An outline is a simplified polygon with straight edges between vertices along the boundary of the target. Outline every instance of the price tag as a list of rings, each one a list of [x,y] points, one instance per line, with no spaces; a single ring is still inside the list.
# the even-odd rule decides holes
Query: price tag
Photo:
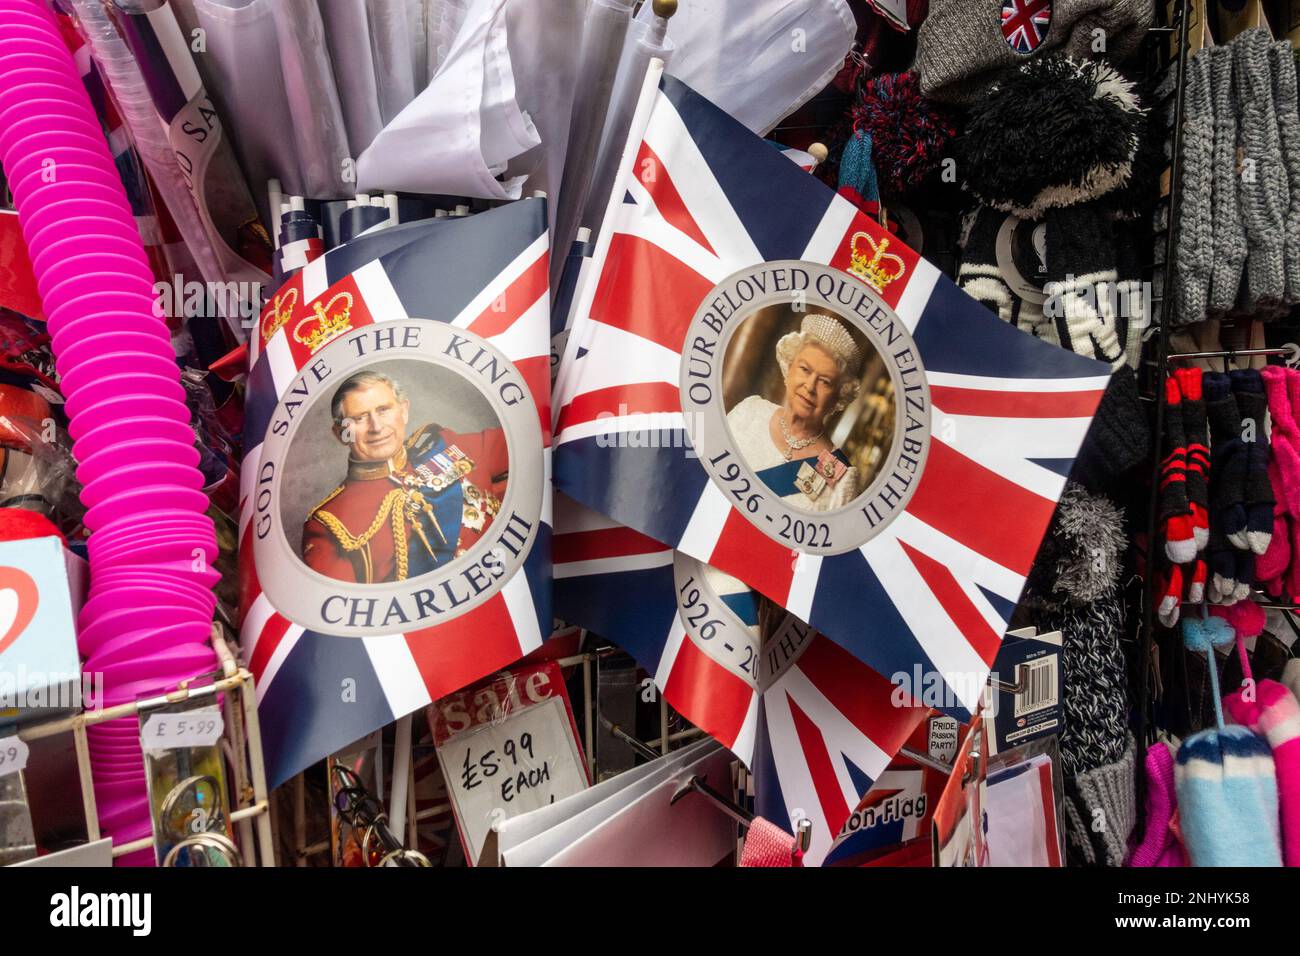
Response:
[[[142,729],[141,736],[143,749],[152,751],[211,746],[220,738],[224,730],[223,719],[220,710],[214,708],[178,713],[156,713],[148,717]]]
[[[29,756],[29,748],[26,742],[14,736],[4,738],[0,738],[0,777],[24,770]]]

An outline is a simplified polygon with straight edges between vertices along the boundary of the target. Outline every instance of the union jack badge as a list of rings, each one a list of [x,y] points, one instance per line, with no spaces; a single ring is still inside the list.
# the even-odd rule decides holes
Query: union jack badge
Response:
[[[1001,11],[1001,27],[1003,35],[1011,49],[1022,55],[1031,55],[1039,49],[1047,35],[1052,17],[1052,0],[1004,0]]]

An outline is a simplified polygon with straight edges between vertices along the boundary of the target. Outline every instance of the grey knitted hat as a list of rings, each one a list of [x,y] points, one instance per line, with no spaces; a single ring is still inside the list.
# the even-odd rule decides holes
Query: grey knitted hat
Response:
[[[1284,262],[1286,214],[1290,205],[1289,189],[1274,112],[1272,72],[1269,49],[1272,42],[1267,28],[1259,27],[1244,31],[1231,41],[1234,70],[1236,103],[1241,125],[1241,143],[1246,161],[1253,164],[1239,176],[1241,213],[1249,243],[1246,267],[1246,292],[1244,306],[1247,312],[1280,310],[1285,297],[1286,277]],[[1215,167],[1217,189],[1222,171]]]
[[[1213,252],[1207,308],[1208,317],[1220,319],[1235,307],[1247,256],[1248,244],[1239,206],[1236,167],[1239,123],[1234,101],[1234,59],[1232,46],[1215,46],[1204,51],[1209,60],[1209,73],[1213,118],[1213,153],[1212,222]]]
[[[1069,855],[1088,865],[1123,866],[1137,819],[1136,784],[1136,743],[1133,735],[1128,735],[1122,755],[1114,762],[1079,774],[1067,782],[1064,804],[1067,844]]]
[[[1285,220],[1285,242],[1286,302],[1290,305],[1300,304],[1300,108],[1298,104],[1296,67],[1292,45],[1288,40],[1274,42],[1269,48],[1273,78],[1274,105],[1282,156],[1286,169],[1289,188],[1289,202]]]
[[[1000,70],[1055,49],[1063,49],[1077,60],[1103,54],[1111,62],[1122,62],[1135,52],[1154,19],[1154,0],[1053,0],[1049,4],[1050,18],[1038,44],[1025,54],[1017,51],[1002,30],[1003,0],[931,0],[928,15],[918,31],[916,67],[921,79],[922,94],[940,102],[967,104],[978,98]]]
[[[1203,48],[1188,60],[1184,100],[1184,125],[1182,139],[1182,174],[1181,195],[1178,207],[1177,240],[1175,251],[1175,308],[1172,316],[1173,324],[1184,325],[1200,322],[1206,318],[1210,278],[1213,266],[1212,224],[1214,118],[1210,76],[1210,56]]]

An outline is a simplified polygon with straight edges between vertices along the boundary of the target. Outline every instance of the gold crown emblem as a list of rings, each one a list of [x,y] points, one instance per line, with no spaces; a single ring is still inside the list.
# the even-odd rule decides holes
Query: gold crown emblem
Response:
[[[889,237],[882,237],[878,243],[868,233],[859,231],[854,234],[851,241],[851,257],[849,271],[862,278],[878,291],[883,291],[886,286],[902,277],[906,269],[905,261],[895,254],[888,252],[890,241]],[[872,254],[869,258],[864,244],[870,248]],[[886,264],[893,264],[893,269],[886,268]]]
[[[314,353],[337,337],[351,330],[350,312],[353,302],[351,294],[347,292],[339,292],[324,305],[317,301],[312,306],[314,314],[298,322],[294,329],[293,335],[295,340],[306,345],[310,352]],[[340,308],[335,309],[335,303],[344,302]],[[304,335],[304,328],[308,329]]]
[[[276,296],[265,312],[261,329],[263,343],[268,342],[287,322],[291,317],[298,298],[298,289],[290,289],[285,294]]]

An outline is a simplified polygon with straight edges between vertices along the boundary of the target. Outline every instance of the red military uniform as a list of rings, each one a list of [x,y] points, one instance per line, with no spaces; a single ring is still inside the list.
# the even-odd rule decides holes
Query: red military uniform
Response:
[[[507,440],[501,428],[461,434],[431,424],[418,430],[391,461],[350,461],[347,479],[312,510],[303,528],[302,555],[308,566],[332,579],[358,583],[392,582],[418,576],[461,555],[486,533],[500,507],[508,482]]]

